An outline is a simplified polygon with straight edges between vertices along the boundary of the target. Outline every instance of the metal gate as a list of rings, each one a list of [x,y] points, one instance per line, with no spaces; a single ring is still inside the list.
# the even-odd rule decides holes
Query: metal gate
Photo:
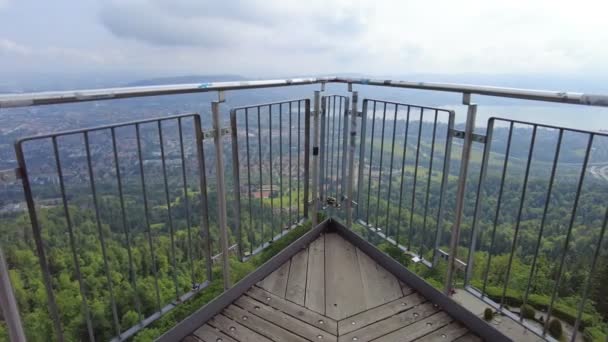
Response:
[[[450,167],[450,159],[455,112],[443,109],[371,99],[363,99],[363,105],[358,170],[356,186],[357,190],[356,197],[357,206],[355,216],[359,223],[388,241],[398,246],[413,257],[418,258],[430,266],[442,239],[442,232],[448,228],[443,223],[443,207]],[[440,181],[431,183],[433,177]],[[374,204],[371,197],[377,197]]]
[[[310,168],[310,115],[310,99],[297,99],[287,101],[247,106],[235,108],[230,111],[232,146],[233,192],[233,224],[236,230],[241,260],[251,257],[282,236],[308,216]]]
[[[93,300],[102,302],[110,307],[113,332],[118,340],[126,339],[208,285],[212,274],[211,256],[212,250],[209,229],[209,212],[201,120],[198,114],[180,115],[22,138],[15,143],[15,150],[33,232],[33,238],[37,252],[48,299],[49,312],[59,340],[64,340],[61,318],[62,304],[57,302],[54,284],[58,281],[52,268],[53,246],[64,244],[70,249],[73,270],[80,289],[82,312],[89,340],[96,341],[95,324],[89,304]],[[103,271],[108,294],[106,298],[92,298],[86,284],[92,280],[90,272],[83,272],[92,262],[87,256],[87,250],[99,247],[103,258]],[[56,206],[61,212],[66,231],[49,231],[39,216],[42,206]],[[123,327],[117,310],[116,299],[126,297],[130,299],[138,317],[138,324],[132,327]],[[153,299],[141,298],[139,288],[149,285],[147,280],[139,278],[137,274],[148,274],[152,277]],[[113,245],[124,246],[129,256],[123,265],[111,251]],[[128,290],[114,287],[114,277],[119,274],[128,279],[132,288]],[[166,213],[165,217],[153,217],[151,206],[162,206]],[[161,291],[160,281],[171,281],[174,288],[171,292]],[[89,216],[95,224],[95,228],[83,226],[82,215]],[[31,159],[28,152],[46,152],[44,159]],[[168,269],[159,268],[159,256],[169,259]],[[106,198],[108,194],[118,196],[118,203],[111,203]],[[168,230],[169,241],[159,235],[159,231]],[[184,200],[179,203],[173,201],[175,194]],[[142,254],[137,260],[133,254],[137,251]],[[177,212],[184,211],[184,215],[178,218]],[[93,244],[89,240],[97,234]]]

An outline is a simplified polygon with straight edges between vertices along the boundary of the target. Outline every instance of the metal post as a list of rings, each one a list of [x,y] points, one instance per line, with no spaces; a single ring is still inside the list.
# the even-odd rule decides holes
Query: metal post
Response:
[[[232,157],[234,196],[233,200],[234,208],[233,218],[237,234],[238,248],[238,254],[239,260],[243,261],[243,249],[242,230],[240,213],[241,215],[240,172],[240,167],[238,153],[238,143],[237,128],[236,111],[231,109],[230,114],[232,149]]]
[[[473,138],[477,108],[476,104],[471,103],[471,95],[468,93],[463,93],[463,104],[468,105],[468,108],[465,132],[457,191],[456,198],[455,220],[452,228],[449,257],[444,290],[446,295],[450,295],[455,268],[455,262],[457,255],[457,249],[459,244],[461,223],[463,212],[464,200],[466,188],[466,181]]]
[[[355,177],[354,170],[354,158],[356,147],[357,120],[358,100],[358,92],[354,91],[352,94],[352,111],[350,127],[351,128],[350,135],[350,147],[348,159],[348,178],[346,198],[346,227],[352,229],[352,225],[353,219],[352,213],[354,177]]]
[[[325,171],[327,154],[326,151],[327,138],[326,129],[326,98],[324,95],[321,99],[320,127],[320,152],[319,183],[319,196],[321,200],[320,208],[324,208],[327,194],[325,192],[325,185],[327,182]]]
[[[313,139],[312,143],[313,149],[312,158],[312,199],[311,203],[312,213],[311,211],[312,219],[312,224],[314,228],[317,224],[318,220],[317,215],[319,202],[318,199],[318,171],[319,159],[318,161],[319,153],[319,123],[320,101],[320,91],[315,91],[314,94],[313,135]]]
[[[220,243],[222,255],[222,266],[225,291],[231,287],[229,260],[229,250],[226,205],[226,194],[224,176],[223,145],[219,114],[220,101],[214,101],[212,104],[212,115],[214,134],[214,138],[216,157],[216,176],[217,186],[218,208],[218,215],[220,238]]]
[[[343,202],[345,199],[345,190],[347,186],[347,164],[348,138],[348,122],[349,108],[348,97],[345,97],[344,111],[343,115],[342,113],[339,114],[344,116],[344,120],[342,132],[343,137],[342,138],[342,146],[341,167],[340,184],[340,196]],[[353,114],[356,118],[356,114],[353,110]]]
[[[18,342],[26,341],[17,303],[10,280],[7,265],[2,251],[0,248],[0,308],[2,311],[3,317],[8,329],[10,341]]]

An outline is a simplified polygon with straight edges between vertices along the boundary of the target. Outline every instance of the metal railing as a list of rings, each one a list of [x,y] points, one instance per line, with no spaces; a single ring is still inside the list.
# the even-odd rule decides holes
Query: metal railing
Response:
[[[73,277],[79,284],[88,339],[95,340],[95,323],[90,316],[86,278],[80,268],[82,249],[72,214],[76,206],[92,210],[98,244],[102,253],[113,331],[116,341],[128,338],[207,286],[213,279],[212,252],[221,254],[224,288],[230,288],[229,244],[236,241],[238,258],[244,260],[260,251],[307,217],[316,222],[318,209],[345,220],[350,228],[360,225],[369,239],[380,239],[394,245],[431,268],[447,258],[445,290],[449,294],[461,269],[465,288],[507,314],[505,300],[524,215],[526,192],[536,142],[542,129],[559,132],[544,208],[524,300],[526,304],[536,267],[563,138],[569,131],[588,135],[588,143],[581,153],[582,162],[574,199],[544,328],[536,333],[544,337],[559,292],[584,180],[594,146],[606,135],[504,119],[490,119],[485,135],[475,133],[477,105],[471,102],[472,94],[520,99],[608,107],[608,96],[603,95],[463,85],[329,77],[283,80],[212,83],[57,92],[0,96],[0,109],[55,104],[216,91],[220,97],[211,106],[212,131],[203,131],[199,114],[188,114],[25,138],[15,143],[19,175],[26,197],[38,257],[57,340],[66,340],[56,299],[56,274],[49,268],[47,236],[38,218],[37,196],[29,167],[42,161],[28,160],[27,143],[40,151],[48,144],[48,164],[54,165],[73,268]],[[532,128],[522,179],[521,195],[516,207],[515,227],[508,254],[508,265],[498,305],[485,292],[500,219],[501,203],[511,156],[514,124]],[[353,85],[401,88],[461,93],[468,108],[464,130],[455,129],[455,113],[446,109],[375,99],[364,99],[359,113],[358,91],[352,91]],[[302,85],[320,84],[322,89],[309,98],[231,108],[229,128],[222,126],[221,109],[225,91]],[[121,243],[129,252],[126,272],[131,286],[131,299],[138,312],[138,324],[122,328],[113,287],[113,268],[121,268],[107,254],[108,243]],[[488,170],[496,166],[491,149],[497,139],[495,123],[501,121],[509,126],[497,202],[489,201],[485,189]],[[133,243],[142,243],[150,255],[149,273],[154,280],[155,304],[146,309],[138,289],[138,271],[130,251]],[[476,188],[472,228],[464,247],[460,238],[465,214],[473,146],[483,144],[479,181]],[[162,239],[154,234],[153,225],[168,234],[165,251],[171,266],[166,274],[158,274],[155,248]],[[118,218],[107,218],[100,209],[111,184],[119,200]],[[482,289],[476,289],[475,251],[487,252]],[[484,205],[496,203],[488,246],[480,236],[486,229]],[[575,338],[590,289],[591,276],[584,285],[571,340]],[[591,275],[596,268],[606,229],[605,218],[590,260]],[[323,94],[327,83],[346,83],[351,96]],[[17,312],[5,314],[14,339],[19,339]],[[168,278],[173,284],[173,294],[165,295],[158,285],[159,278]],[[160,205],[164,206],[164,219],[151,220],[151,207]],[[453,157],[454,139],[462,139],[460,159]],[[139,192],[133,194],[135,181],[124,182],[126,176],[138,178]],[[159,187],[148,186],[150,172],[154,172]],[[4,297],[13,298],[12,290],[3,285],[0,289]],[[205,153],[206,138],[213,138],[213,151]],[[183,123],[191,122],[192,135],[184,134]],[[467,261],[460,260],[457,253],[466,246]],[[122,145],[119,131],[132,130]],[[141,223],[128,219],[141,210]],[[225,179],[225,164],[232,169],[232,178]],[[189,275],[189,283],[181,283],[180,271]],[[137,146],[130,156],[120,147]],[[62,142],[71,144],[71,154],[62,150]],[[215,174],[205,168],[207,162],[215,163]],[[210,196],[217,197],[217,207],[211,208]],[[66,160],[73,173],[64,173]],[[231,149],[223,143],[229,133]],[[215,244],[211,233],[217,233],[219,242]],[[458,165],[458,173],[450,173],[453,165]],[[73,154],[75,145],[85,149]],[[192,234],[193,226],[198,228],[200,235]],[[175,218],[183,209],[184,219]],[[192,217],[198,207],[200,218]]]

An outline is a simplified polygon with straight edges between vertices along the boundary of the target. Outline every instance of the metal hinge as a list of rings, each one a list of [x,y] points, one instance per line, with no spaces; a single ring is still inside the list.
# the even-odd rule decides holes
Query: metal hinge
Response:
[[[350,108],[348,111],[348,115],[353,115],[353,112]],[[362,116],[362,112],[357,112],[357,115],[355,116],[360,117]]]
[[[22,178],[23,173],[21,168],[16,168],[12,169],[0,170],[0,183],[9,183],[14,182]]]
[[[472,137],[472,141],[480,143],[485,144],[488,138],[484,135],[473,133]],[[454,138],[463,139],[465,138],[465,133],[466,132],[458,130],[452,129],[451,128],[450,133]]]
[[[204,139],[216,138],[215,137],[215,130],[205,130],[207,131],[202,131],[203,140]],[[220,130],[220,134],[221,136],[230,135],[231,133],[231,129],[226,127],[227,128],[221,128]]]

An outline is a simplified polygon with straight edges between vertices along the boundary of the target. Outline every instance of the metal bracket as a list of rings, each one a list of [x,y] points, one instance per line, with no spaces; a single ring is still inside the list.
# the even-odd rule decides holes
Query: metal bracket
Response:
[[[487,136],[485,135],[473,133],[472,137],[472,141],[484,144],[487,142]],[[465,132],[463,131],[458,130],[454,129],[450,129],[450,133],[454,138],[463,139],[465,138]]]
[[[462,271],[463,271],[466,269],[467,265],[465,262],[457,258],[455,260],[456,268],[457,268]],[[440,258],[441,258],[447,261],[449,257],[449,253],[444,251],[443,250],[438,248],[437,251],[439,254]]]
[[[226,101],[225,96],[225,92],[223,90],[219,90],[218,93],[218,98],[217,102],[220,103],[224,103]]]
[[[21,168],[16,168],[12,169],[0,170],[0,183],[9,183],[14,182],[22,178],[23,173]]]
[[[206,139],[210,139],[215,138],[216,134],[215,130],[208,130],[206,131],[202,131],[202,134],[203,140]],[[221,136],[230,135],[231,133],[231,129],[227,127],[220,129],[220,134]]]
[[[356,116],[357,117],[362,117],[362,113],[361,111],[357,111]],[[353,115],[353,111],[351,110],[349,110],[348,113],[348,115]]]

